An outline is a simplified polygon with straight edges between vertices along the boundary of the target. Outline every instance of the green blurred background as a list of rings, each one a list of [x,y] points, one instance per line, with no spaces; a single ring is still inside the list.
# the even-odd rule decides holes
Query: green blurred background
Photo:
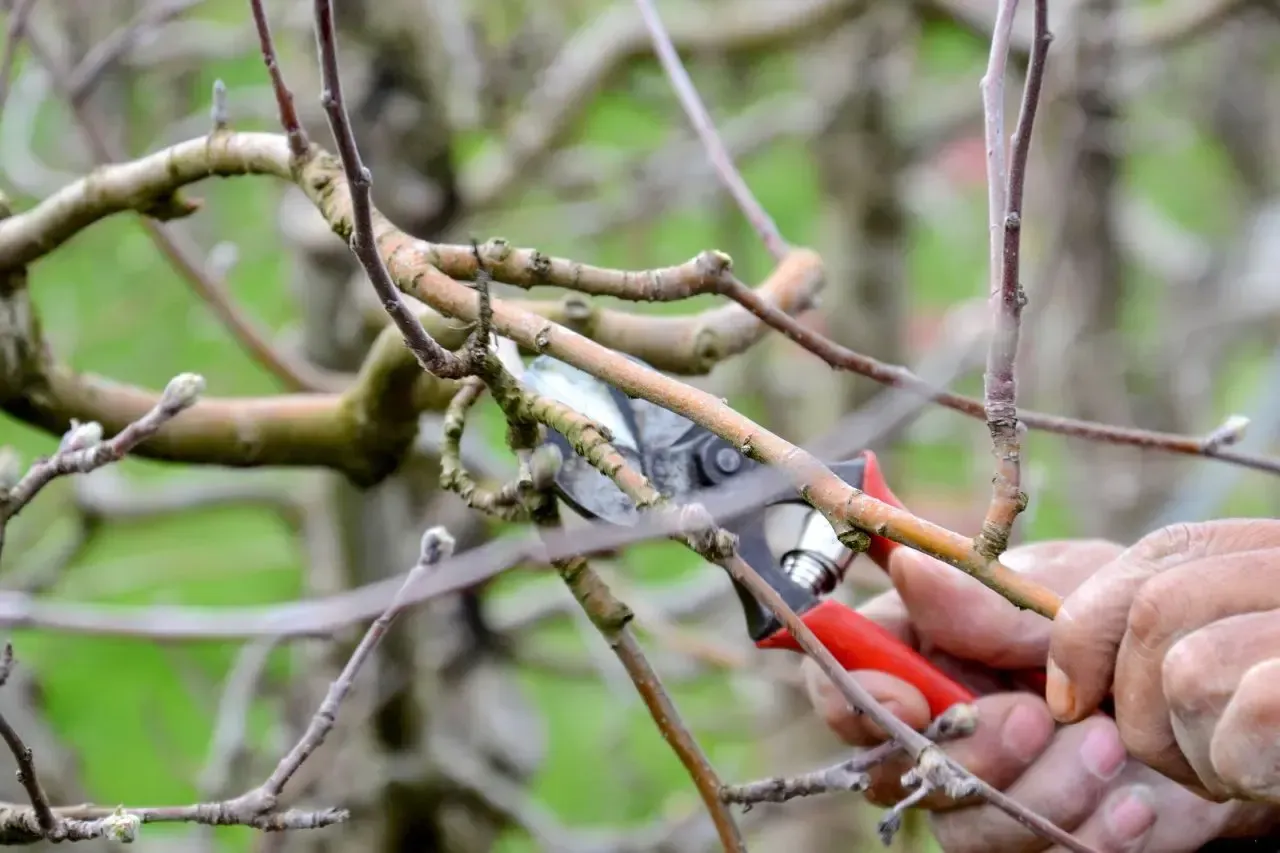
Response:
[[[19,659],[39,676],[52,726],[80,756],[84,784],[99,803],[181,803],[196,796],[195,779],[205,759],[220,685],[238,649],[225,644],[193,643],[175,646],[20,630],[11,634]],[[32,268],[31,291],[58,354],[75,367],[155,389],[178,371],[198,371],[208,380],[208,393],[221,396],[269,394],[278,386],[230,338],[129,217],[118,216],[90,227]],[[252,508],[224,508],[108,527],[44,594],[79,600],[138,603],[250,604],[288,601],[301,591],[302,555],[292,532],[274,513]],[[637,701],[620,704],[604,684],[531,671],[520,676],[544,714],[550,752],[533,789],[537,797],[569,823],[636,823],[693,796],[686,776]],[[500,235],[516,243],[606,266],[641,268],[679,262],[710,246],[730,250],[743,280],[760,282],[772,265],[765,251],[724,199],[665,211],[653,221],[586,241],[561,233],[534,178],[520,205],[466,225],[480,239]],[[1207,241],[1223,240],[1240,223],[1238,179],[1219,141],[1201,125],[1162,139],[1161,118],[1194,96],[1185,92],[1133,102],[1127,127],[1146,129],[1142,141],[1125,146],[1120,182],[1179,227]],[[291,262],[276,227],[279,186],[268,179],[242,178],[201,184],[200,232],[234,244],[239,255],[228,284],[245,310],[278,329],[297,321],[297,304],[284,285]],[[906,291],[912,317],[938,317],[951,305],[981,295],[986,255],[986,198],[979,147],[952,188],[959,200],[943,214],[913,218],[908,227]],[[650,94],[664,86],[656,64],[638,60],[594,97],[566,142],[626,155],[651,151],[686,129],[672,104]],[[824,250],[819,220],[824,190],[807,140],[784,137],[738,163],[747,181],[790,241]],[[974,437],[986,433],[980,423],[944,414],[942,429],[895,436],[891,474],[915,495],[934,493],[954,502],[983,501],[985,485],[973,472]],[[949,87],[977,101],[987,42],[968,28],[935,15],[919,24],[912,88]],[[740,779],[768,772],[748,736],[705,726],[734,702],[722,678],[714,675],[672,691],[724,775]],[[1075,519],[1074,506],[1090,497],[1055,484],[1074,459],[1059,439],[1033,434],[1025,452],[1043,472],[1022,537],[1032,539],[1092,534]],[[1199,429],[1210,429],[1226,412],[1247,411],[1259,398],[1270,349],[1265,340],[1241,338],[1214,377],[1213,408],[1196,414]],[[716,115],[728,113],[717,99],[728,91],[742,103],[803,86],[792,49],[753,59],[746,84],[714,69],[694,72]],[[248,49],[242,55],[204,64],[184,79],[193,103],[204,109],[216,78],[227,84],[232,124],[241,129],[271,129],[271,122],[237,118],[237,93],[265,83],[261,60]],[[1132,262],[1126,268],[1121,332],[1130,341],[1162,340],[1162,281]],[[37,544],[5,553],[6,573],[67,535],[65,484],[59,483],[24,514],[22,532]],[[631,550],[624,559],[638,581],[659,583],[689,571],[710,571],[675,545],[653,544]],[[144,83],[129,88],[130,144],[143,147],[172,117]],[[1274,511],[1275,488],[1253,473],[1240,477],[1219,513],[1267,515]],[[27,459],[54,448],[56,441],[6,417],[0,423],[0,442],[16,446]],[[34,151],[49,149],[75,129],[61,109],[47,104],[34,130]],[[225,23],[245,20],[245,3],[215,0],[187,15]],[[129,459],[120,469],[141,480],[192,475],[173,467]],[[547,643],[582,646],[577,627],[568,620],[544,628]],[[462,165],[484,152],[494,139],[472,132],[455,145]],[[749,414],[764,417],[763,400],[741,391],[730,401]],[[220,830],[226,849],[245,849],[252,832]],[[681,312],[703,309],[708,299],[636,310]],[[272,715],[260,707],[252,722],[260,738],[270,731]],[[523,580],[513,576],[497,586],[496,595],[518,595]],[[288,657],[277,651],[270,678],[288,678]],[[601,200],[634,189],[621,184],[597,189]],[[968,375],[957,386],[980,395],[980,375]],[[501,850],[533,849],[514,832]],[[746,642],[733,623],[722,627],[728,643]],[[1052,391],[1039,390],[1036,404],[1052,408]],[[498,424],[486,409],[488,433],[499,439]],[[1031,223],[1028,242],[1049,239]],[[18,210],[35,202],[15,192]],[[299,101],[313,100],[315,91],[298,90]],[[616,726],[627,728],[619,751]]]

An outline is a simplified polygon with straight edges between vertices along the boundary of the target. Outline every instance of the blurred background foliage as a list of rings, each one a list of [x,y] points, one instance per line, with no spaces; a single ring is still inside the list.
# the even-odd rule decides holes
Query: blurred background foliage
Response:
[[[1170,47],[1120,49],[1105,95],[1118,115],[1098,154],[1117,172],[1109,198],[1080,202],[1081,216],[1105,209],[1119,274],[1094,271],[1092,232],[1068,227],[1074,190],[1090,193],[1092,174],[1073,165],[1078,127],[1091,121],[1074,25],[1087,17],[1138,16],[1152,27],[1191,8],[1172,1],[1138,4],[1057,3],[1047,102],[1035,142],[1024,237],[1029,308],[1022,404],[1151,427],[1207,432],[1233,411],[1254,416],[1253,446],[1275,448],[1277,260],[1275,173],[1257,174],[1234,134],[1252,132],[1274,152],[1279,112],[1275,4],[1239,3],[1225,22],[1211,21]],[[980,395],[987,208],[977,84],[986,62],[985,3],[871,3],[805,35],[745,51],[688,50],[684,56],[717,121],[759,141],[737,159],[747,182],[789,240],[839,259],[813,322],[872,355],[914,363],[953,330],[979,358],[954,386]],[[730,252],[743,281],[760,282],[772,268],[768,255],[707,168],[660,70],[644,50],[636,50],[586,100],[545,158],[488,210],[455,219],[448,239],[496,237],[607,267],[642,268],[678,263],[711,246]],[[50,728],[75,758],[83,789],[98,803],[177,803],[196,798],[222,683],[238,653],[229,643],[164,644],[20,630],[11,635],[22,662],[37,677]],[[273,394],[279,384],[239,347],[129,216],[99,222],[32,267],[32,293],[53,347],[73,367],[156,389],[178,370],[202,372],[216,396]],[[305,592],[306,555],[294,527],[271,508],[231,505],[108,524],[40,586],[43,595],[104,602],[234,604],[285,602]],[[641,824],[694,803],[692,787],[624,680],[518,665],[518,680],[536,705],[547,749],[530,793],[568,825]],[[1273,515],[1277,486],[1261,474],[1032,435],[1025,448],[1033,488],[1019,537],[1134,536],[1166,516]],[[207,0],[141,32],[93,95],[132,156],[204,131],[214,80],[225,81],[233,128],[276,129],[244,1]],[[279,228],[281,187],[266,179],[242,178],[201,184],[202,211],[183,226],[205,247],[235,247],[227,285],[242,308],[288,340],[300,321],[298,296],[287,285],[297,258]],[[875,387],[868,379],[842,377],[776,337],[698,382],[794,441],[812,438]],[[814,758],[835,748],[793,693],[784,713],[751,673],[711,671],[672,684],[672,694],[727,779],[776,772],[778,753],[760,744],[790,716]],[[884,442],[895,487],[924,516],[967,532],[977,529],[990,477],[985,426],[936,409]],[[510,84],[498,113],[513,115],[571,34],[605,14],[606,2],[463,2],[494,87]],[[24,209],[89,165],[66,106],[30,82],[39,63],[21,50],[0,138],[0,171],[15,209]],[[56,556],[77,533],[71,485],[62,481],[24,515],[6,553],[0,583]],[[69,56],[146,14],[147,4],[117,0],[45,2],[43,26],[64,38]],[[299,103],[315,108],[306,4],[269,3]],[[629,584],[660,587],[709,569],[672,544],[632,548],[622,559]],[[453,169],[463,174],[503,147],[505,128],[477,122],[452,134]],[[521,642],[578,659],[599,644],[574,618],[555,619]],[[57,440],[5,417],[0,438],[29,457],[52,450]],[[204,477],[206,473],[130,459],[119,468],[135,483]],[[739,2],[663,3],[669,25],[688,13],[725,21]],[[280,708],[263,698],[250,722],[259,749],[274,743]],[[747,646],[735,613],[726,609],[702,626],[731,646]],[[886,191],[904,212],[902,223],[852,215]],[[282,647],[273,654],[267,682],[282,685],[298,675],[298,662]],[[378,192],[397,180],[385,151],[366,152]],[[528,578],[511,574],[485,592],[490,600],[518,600]],[[887,185],[857,173],[857,162],[884,156]],[[536,849],[522,830],[506,829],[496,850]],[[676,313],[702,310],[711,299],[628,309]],[[1112,327],[1073,330],[1066,316],[1113,317]],[[223,849],[248,849],[253,832],[219,831]],[[571,192],[543,179],[576,169],[588,176]],[[1272,97],[1241,103],[1224,76]],[[879,252],[887,277],[845,256]],[[484,431],[500,453],[501,425],[486,407]],[[807,97],[817,104],[806,119],[794,107]],[[1079,349],[1107,355],[1081,365]]]

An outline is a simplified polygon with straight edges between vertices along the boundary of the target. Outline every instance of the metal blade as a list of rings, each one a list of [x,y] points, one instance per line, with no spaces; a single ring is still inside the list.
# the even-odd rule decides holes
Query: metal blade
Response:
[[[521,378],[530,390],[569,406],[609,430],[613,436],[613,444],[629,463],[643,471],[643,465],[638,440],[610,387],[595,377],[558,359],[543,355],[532,360]],[[586,460],[574,453],[564,437],[548,429],[548,441],[559,444],[565,458],[555,481],[562,498],[582,516],[598,518],[615,524],[631,526],[638,520],[638,512],[633,502],[608,478],[593,468]]]

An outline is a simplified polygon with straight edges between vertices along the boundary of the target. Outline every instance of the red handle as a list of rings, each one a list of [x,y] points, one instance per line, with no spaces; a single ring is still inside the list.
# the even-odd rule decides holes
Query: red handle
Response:
[[[865,461],[861,490],[870,497],[903,510],[907,509],[891,490],[884,476],[874,452],[865,449],[862,453]],[[888,559],[893,550],[902,546],[898,542],[872,534],[867,554],[882,570],[888,572]]]
[[[873,452],[866,449],[863,453],[865,461],[862,491],[871,497],[904,510],[905,506],[891,490]],[[1026,669],[1011,674],[1010,683],[1012,687],[1026,689],[1041,696],[1045,694],[1046,676],[1043,669]],[[872,536],[867,554],[881,569],[887,572],[889,555],[902,544],[882,537]],[[1099,710],[1110,716],[1114,716],[1113,700],[1109,696]],[[892,670],[883,669],[896,675]],[[878,629],[874,624],[864,620]]]
[[[827,598],[802,614],[801,619],[846,670],[873,670],[890,674],[913,685],[925,696],[934,718],[955,704],[972,702],[975,698],[973,693],[940,671],[921,655],[876,623],[838,601]],[[758,648],[804,651],[789,632],[785,628],[757,643]]]

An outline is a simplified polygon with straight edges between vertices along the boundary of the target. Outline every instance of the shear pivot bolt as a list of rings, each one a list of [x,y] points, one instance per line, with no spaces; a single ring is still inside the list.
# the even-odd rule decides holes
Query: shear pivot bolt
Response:
[[[742,457],[734,450],[725,446],[716,452],[715,459],[716,465],[722,473],[731,474],[737,471],[741,467],[742,461]]]

